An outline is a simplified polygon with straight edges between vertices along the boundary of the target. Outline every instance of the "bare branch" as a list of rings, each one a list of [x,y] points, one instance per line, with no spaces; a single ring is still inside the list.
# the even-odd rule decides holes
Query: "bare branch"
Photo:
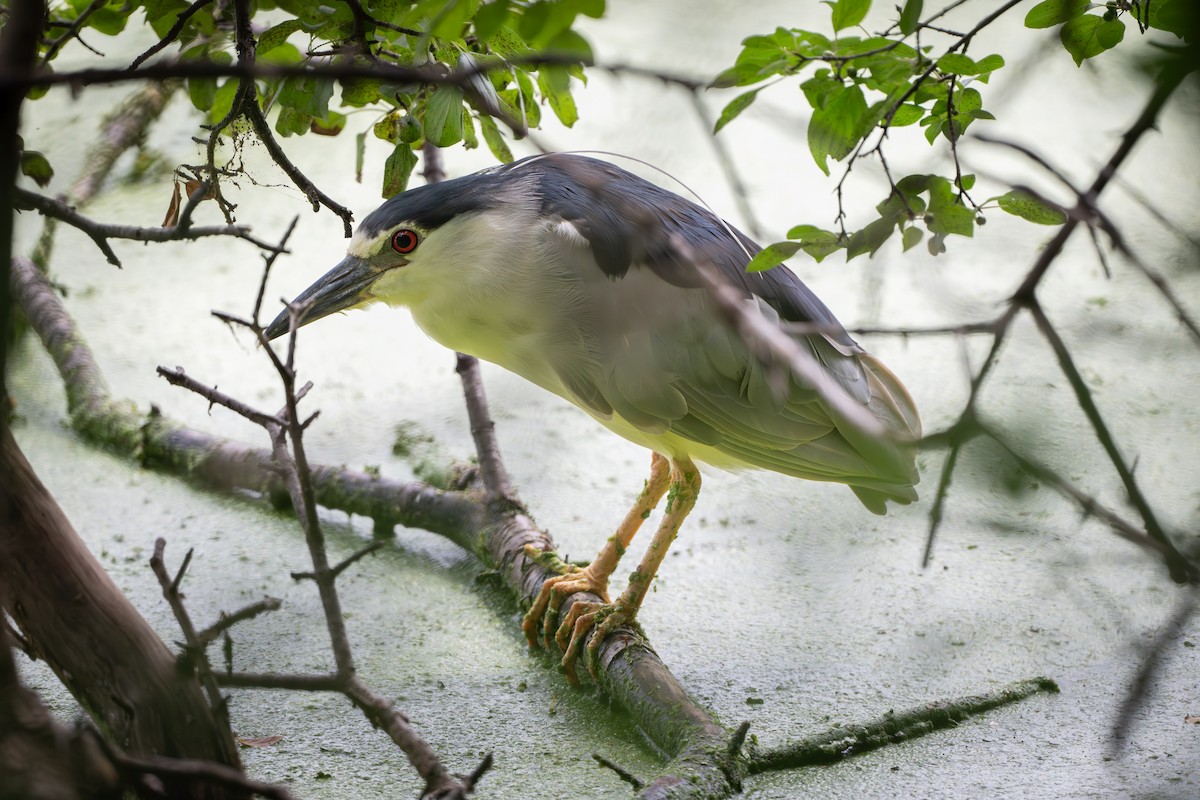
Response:
[[[254,688],[299,691],[344,692],[344,679],[336,675],[317,675],[265,673],[225,672],[215,674],[215,679],[220,686],[228,688]]]
[[[144,242],[162,242],[192,240],[214,236],[228,236],[245,240],[263,250],[274,251],[273,246],[252,236],[248,227],[231,225],[223,226],[208,226],[183,229],[178,226],[169,228],[129,226],[97,222],[79,213],[72,207],[60,201],[17,186],[15,190],[18,209],[36,210],[43,215],[57,219],[82,231],[93,240],[111,264],[121,266],[119,260],[109,244],[108,239],[125,239]]]
[[[205,646],[216,640],[223,633],[237,623],[251,619],[265,613],[279,609],[282,603],[278,598],[266,597],[229,614],[222,612],[217,621],[197,634],[197,639],[200,644]]]
[[[170,369],[160,366],[155,371],[171,384],[185,388],[209,400],[210,404],[220,405],[264,427],[283,424],[283,420],[278,417],[258,410],[220,391],[215,387],[208,387],[185,373],[182,368]]]
[[[765,751],[754,749],[748,755],[750,773],[754,774],[806,766],[836,763],[845,759],[895,742],[911,740],[935,731],[955,727],[971,716],[1025,699],[1039,693],[1058,693],[1059,687],[1049,678],[1036,678],[1009,685],[993,693],[927,704],[899,713],[891,712],[880,718],[862,725],[842,726],[828,733]]]
[[[135,758],[124,753],[98,733],[89,728],[98,744],[108,758],[126,777],[150,775],[183,779],[193,782],[201,782],[236,790],[252,793],[276,800],[294,800],[286,788],[253,779],[238,770],[220,763],[193,759],[181,759],[159,756],[152,758]],[[143,784],[140,788],[147,789],[152,788]],[[142,781],[130,781],[138,785]]]
[[[384,546],[384,542],[376,540],[360,549],[330,569],[331,577],[336,578],[347,568],[362,558],[379,550]],[[316,573],[309,571],[289,573],[293,580],[317,580]]]
[[[184,603],[179,587],[192,555],[190,548],[175,576],[171,578],[167,573],[164,558],[166,540],[160,536],[156,539],[154,551],[149,563],[160,584],[163,596],[167,601],[184,636],[186,644],[185,655],[186,665],[195,671],[208,697],[208,702],[218,722],[217,732],[230,752],[237,752],[230,728],[225,700],[221,695],[205,651],[205,644],[200,640]],[[232,769],[223,765],[222,769]]]

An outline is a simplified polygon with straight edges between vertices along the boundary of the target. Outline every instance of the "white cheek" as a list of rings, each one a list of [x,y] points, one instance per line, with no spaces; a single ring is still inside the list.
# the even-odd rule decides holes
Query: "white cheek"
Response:
[[[390,305],[407,305],[412,301],[408,296],[411,292],[412,277],[408,271],[411,265],[395,267],[386,271],[372,285],[370,289],[371,298],[366,302],[384,302]]]

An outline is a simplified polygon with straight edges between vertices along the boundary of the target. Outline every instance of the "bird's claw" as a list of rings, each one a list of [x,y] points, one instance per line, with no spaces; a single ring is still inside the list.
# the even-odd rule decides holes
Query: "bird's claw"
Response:
[[[570,637],[561,663],[569,683],[578,685],[576,666],[581,650],[585,647],[585,663],[592,680],[599,683],[599,648],[610,633],[623,626],[635,624],[636,608],[627,605],[622,596],[614,603],[575,603],[560,629],[556,640],[562,648],[565,639],[564,632],[570,624]]]
[[[542,565],[560,573],[547,578],[522,622],[522,628],[531,649],[543,645],[549,650],[553,641],[565,654],[562,662],[571,683],[578,683],[573,665],[578,657],[580,644],[600,613],[613,607],[607,592],[607,579],[596,575],[589,566],[581,568],[563,561],[554,554],[527,547],[527,555]],[[561,606],[568,597],[579,592],[591,593],[601,598],[600,603],[581,600],[572,604],[564,619],[559,621]],[[589,654],[589,671],[595,672]]]

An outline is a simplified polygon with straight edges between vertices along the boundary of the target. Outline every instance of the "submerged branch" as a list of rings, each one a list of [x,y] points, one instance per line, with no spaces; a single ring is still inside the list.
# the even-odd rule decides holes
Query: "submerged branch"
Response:
[[[1015,683],[995,692],[951,700],[934,702],[898,713],[890,712],[882,717],[862,725],[849,726],[769,750],[752,749],[748,755],[749,771],[753,774],[807,766],[830,764],[888,745],[917,738],[939,730],[955,727],[968,718],[999,707],[1017,702],[1039,693],[1058,693],[1058,684],[1047,678],[1036,678]]]

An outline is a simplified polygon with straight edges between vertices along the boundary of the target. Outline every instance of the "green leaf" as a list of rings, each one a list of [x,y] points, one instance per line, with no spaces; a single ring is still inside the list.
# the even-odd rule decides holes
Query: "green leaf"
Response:
[[[305,59],[296,46],[288,42],[286,42],[274,48],[268,53],[259,57],[259,63],[264,63],[287,66],[299,64]]]
[[[903,250],[906,252],[919,243],[923,237],[923,231],[915,226],[909,226],[903,230],[902,237]]]
[[[1024,23],[1027,28],[1037,29],[1052,27],[1083,15],[1089,4],[1088,0],[1045,0],[1032,8],[1026,16]]]
[[[467,21],[473,17],[478,5],[478,0],[446,0],[441,11],[434,17],[431,29],[432,36],[442,39],[452,40],[461,38]]]
[[[381,83],[378,79],[364,78],[349,78],[340,81],[341,97],[341,103],[346,106],[360,108],[373,104],[381,99]]]
[[[474,25],[476,34],[481,41],[488,41],[505,23],[509,19],[511,0],[498,0],[481,6],[475,16]]]
[[[108,36],[115,36],[123,31],[129,18],[128,13],[122,13],[121,9],[104,7],[100,9],[87,18],[86,25]]]
[[[573,30],[568,29],[561,32],[552,38],[543,48],[543,52],[578,59],[582,62],[589,64],[594,61],[594,55],[590,44],[583,36]]]
[[[1097,33],[1097,38],[1101,46],[1106,49],[1110,49],[1114,47],[1122,41],[1125,33],[1125,24],[1122,18],[1118,17],[1104,20]]]
[[[602,18],[605,12],[606,4],[605,0],[575,0],[579,13],[594,19],[598,19]]]
[[[462,139],[462,115],[463,93],[457,86],[443,85],[435,90],[426,103],[424,119],[424,131],[428,140],[439,147],[446,147],[454,144]]]
[[[521,37],[528,42],[534,41],[550,21],[551,8],[548,2],[536,2],[525,9],[518,23],[517,30]]]
[[[208,111],[208,118],[211,123],[215,123],[224,119],[230,112],[237,93],[239,83],[238,79],[227,79],[217,90],[211,106]]]
[[[21,154],[21,172],[36,182],[39,187],[44,188],[49,184],[53,176],[54,172],[50,163],[42,153],[37,151],[23,150]]]
[[[533,53],[532,49],[523,38],[519,35],[509,26],[502,25],[493,35],[489,41],[490,48],[497,54],[504,57],[527,56]]]
[[[187,79],[187,87],[190,100],[196,109],[202,111],[208,111],[213,105],[217,91],[217,82],[215,78],[204,78],[194,77]]]
[[[302,23],[300,19],[292,18],[286,20],[264,32],[258,41],[257,54],[261,56],[282,45],[291,34],[301,29]]]
[[[462,139],[464,149],[474,149],[478,147],[478,139],[473,118],[468,108],[462,107]]]
[[[719,118],[714,127],[714,134],[718,132],[726,125],[734,119],[753,103],[757,96],[759,89],[743,93],[728,103],[722,111]]]
[[[866,15],[870,8],[871,0],[836,0],[832,5],[832,18],[833,28],[835,32],[858,25]]]
[[[925,219],[926,225],[931,233],[945,235],[954,234],[972,237],[974,232],[975,213],[961,203],[948,179],[934,176],[929,180],[929,194],[930,198]]]
[[[1149,6],[1148,21],[1149,27],[1172,33],[1186,41],[1191,41],[1197,29],[1197,16],[1200,12],[1196,7],[1195,0],[1155,0]]]
[[[401,143],[396,145],[392,153],[385,162],[382,195],[385,199],[390,198],[406,189],[413,170],[417,163],[417,157],[409,145]]]
[[[824,69],[819,71],[813,77],[803,82],[800,86],[811,107],[815,109],[824,109],[828,103],[829,99],[845,88],[845,84],[841,79],[833,77],[830,70]]]
[[[1028,221],[1044,225],[1060,225],[1067,221],[1067,214],[1060,208],[1048,205],[1035,197],[1019,190],[1014,190],[995,198],[1000,208],[1008,213],[1022,218]]]
[[[143,0],[146,21],[151,27],[158,38],[164,37],[176,21],[180,12],[187,10],[189,4],[180,0]],[[192,16],[193,20],[201,14]],[[183,29],[186,36],[187,26]]]
[[[998,69],[1002,68],[1005,64],[1003,57],[997,54],[991,54],[976,62],[977,74],[981,75],[985,75]]]
[[[893,115],[890,125],[894,127],[900,127],[912,124],[918,121],[924,116],[925,112],[921,107],[912,104],[906,103],[898,107]]]
[[[276,119],[275,128],[276,132],[285,137],[293,135],[302,135],[308,132],[314,117],[306,112],[292,107],[282,106]]]
[[[365,158],[366,134],[367,135],[365,130],[355,135],[355,181],[361,184]]]
[[[969,174],[962,174],[955,182],[958,187],[964,191],[970,191],[973,187],[976,180],[976,175],[967,173]]]
[[[399,141],[400,126],[399,119],[400,116],[398,112],[394,112],[387,115],[382,119],[375,123],[372,130],[374,136],[379,139],[390,142],[395,143]]]
[[[796,253],[802,246],[800,242],[787,241],[774,243],[755,254],[746,267],[747,272],[759,272],[767,270],[781,263]]]
[[[404,114],[399,121],[399,140],[404,143],[413,144],[421,139],[424,135],[422,127],[418,120],[410,114]]]
[[[573,98],[570,92],[570,77],[567,71],[560,67],[544,66],[538,70],[537,80],[539,88],[553,111],[563,125],[571,128],[578,119],[578,112]]]
[[[1096,56],[1120,42],[1124,33],[1124,24],[1119,18],[1109,21],[1095,15],[1083,15],[1065,23],[1060,30],[1060,39],[1065,49],[1069,52],[1076,64],[1080,66],[1083,60]]]
[[[494,119],[486,115],[479,117],[480,128],[485,142],[493,155],[503,163],[509,163],[513,161],[513,155]]]
[[[816,261],[820,262],[828,255],[842,248],[843,244],[837,234],[811,225],[798,225],[788,231],[788,239],[799,240],[802,249]]]
[[[848,86],[838,93],[828,102],[825,108],[815,110],[810,121],[808,131],[808,143],[815,161],[825,174],[829,174],[826,158],[831,156],[839,160],[850,153],[863,134],[863,122],[868,110],[862,91],[858,86]]]
[[[311,76],[291,76],[284,81],[277,98],[280,105],[302,111],[314,117],[323,118],[329,114],[329,102],[333,95],[334,85],[332,80],[316,78]]]
[[[923,0],[907,0],[901,12],[899,22],[899,26],[902,33],[907,36],[915,31],[919,23],[919,19],[922,12]]]
[[[958,53],[947,53],[938,59],[937,63],[937,67],[942,73],[947,74],[973,75],[978,74],[978,67],[975,61],[968,56]]]
[[[336,136],[340,134],[345,127],[347,122],[347,116],[335,111],[330,111],[328,115],[324,118],[311,120],[309,129],[313,134],[328,136]]]
[[[873,255],[889,239],[896,227],[896,221],[889,219],[881,218],[870,223],[862,229],[851,234],[846,247],[847,261],[863,254]]]

